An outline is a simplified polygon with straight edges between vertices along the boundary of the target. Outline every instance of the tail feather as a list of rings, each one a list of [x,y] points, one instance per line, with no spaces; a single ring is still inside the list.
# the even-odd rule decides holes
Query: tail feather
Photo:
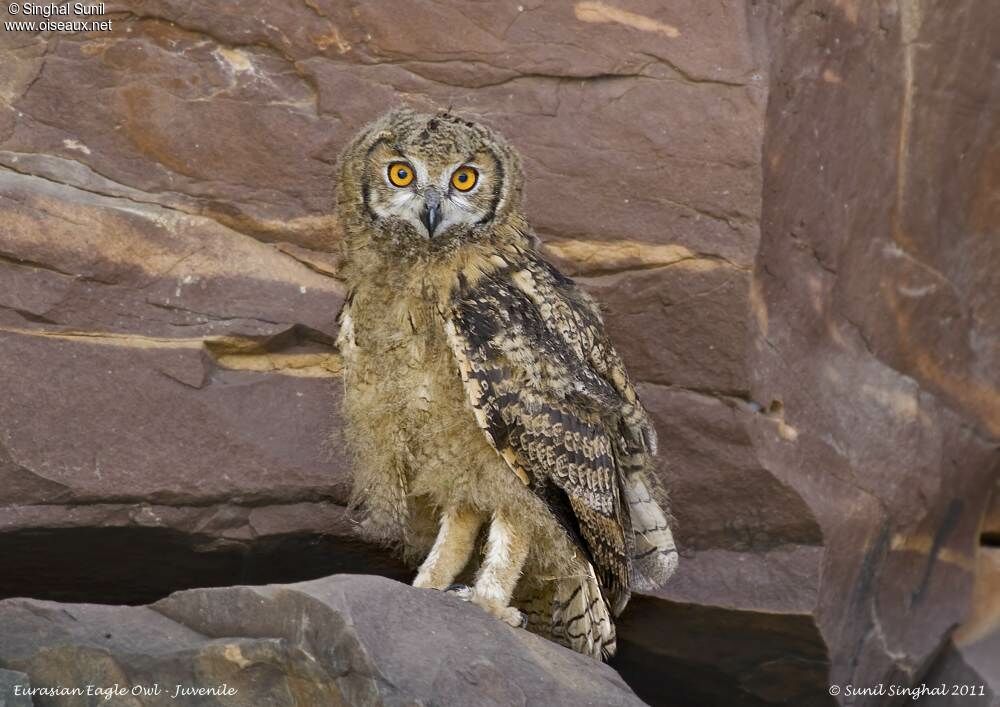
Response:
[[[583,575],[551,580],[544,583],[545,591],[532,591],[530,599],[518,603],[518,607],[527,618],[529,630],[549,638],[569,648],[597,659],[607,659],[614,655],[617,648],[615,626],[608,606],[592,566],[588,563]]]
[[[651,492],[642,474],[634,473],[626,481],[626,496],[635,539],[633,561],[632,588],[640,590],[651,590],[663,585],[675,572],[678,562],[677,550],[667,516]]]

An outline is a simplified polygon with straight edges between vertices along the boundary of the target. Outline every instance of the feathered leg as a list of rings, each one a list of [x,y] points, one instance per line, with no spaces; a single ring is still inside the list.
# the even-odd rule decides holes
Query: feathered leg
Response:
[[[416,588],[430,588],[442,590],[450,585],[466,565],[473,550],[482,521],[481,516],[468,510],[453,508],[446,510],[441,519],[439,532],[431,550],[422,564],[413,583]]]
[[[520,611],[510,605],[511,598],[528,554],[530,540],[518,531],[500,512],[494,514],[487,541],[484,559],[477,574],[473,588],[455,587],[455,594],[480,606],[494,616],[513,626],[524,627],[525,621]]]

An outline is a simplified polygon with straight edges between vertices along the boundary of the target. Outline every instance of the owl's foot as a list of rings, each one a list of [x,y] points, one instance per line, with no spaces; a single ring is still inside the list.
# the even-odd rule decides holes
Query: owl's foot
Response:
[[[476,593],[475,588],[462,584],[451,584],[445,591],[454,595],[463,600],[476,604],[496,618],[515,628],[527,628],[527,619],[519,610],[514,607],[500,604],[489,598]]]
[[[502,606],[478,604],[492,615],[510,626],[523,629],[527,628],[527,617],[520,611],[514,607],[510,606]]]

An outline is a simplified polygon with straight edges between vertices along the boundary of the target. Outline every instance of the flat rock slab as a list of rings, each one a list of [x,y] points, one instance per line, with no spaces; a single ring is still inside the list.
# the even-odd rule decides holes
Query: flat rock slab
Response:
[[[122,705],[225,705],[229,707],[269,705],[644,705],[612,668],[521,630],[508,628],[477,608],[446,594],[415,589],[384,578],[358,575],[337,575],[298,584],[187,590],[143,607],[59,603],[18,598],[0,601],[0,665],[10,670],[0,670],[0,705],[33,704],[13,694],[16,683],[37,690],[102,689],[96,698],[36,692],[35,705],[101,704],[108,688],[114,690],[112,703]]]

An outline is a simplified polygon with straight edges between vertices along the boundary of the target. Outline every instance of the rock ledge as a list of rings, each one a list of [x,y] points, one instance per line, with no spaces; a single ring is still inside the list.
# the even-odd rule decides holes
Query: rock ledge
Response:
[[[176,688],[227,688],[230,694],[181,697],[181,703],[204,705],[472,705],[643,705],[613,669],[521,630],[510,629],[473,606],[445,594],[418,590],[385,578],[363,575],[336,575],[317,580],[287,585],[245,586],[181,591],[153,604],[139,607],[60,603],[19,598],[0,601],[0,668],[0,704],[29,705],[31,700],[13,695],[15,683],[24,686],[23,672],[33,688],[118,687],[116,705],[176,705]],[[44,704],[77,704],[75,697],[44,697]],[[144,689],[154,694],[132,695]]]

